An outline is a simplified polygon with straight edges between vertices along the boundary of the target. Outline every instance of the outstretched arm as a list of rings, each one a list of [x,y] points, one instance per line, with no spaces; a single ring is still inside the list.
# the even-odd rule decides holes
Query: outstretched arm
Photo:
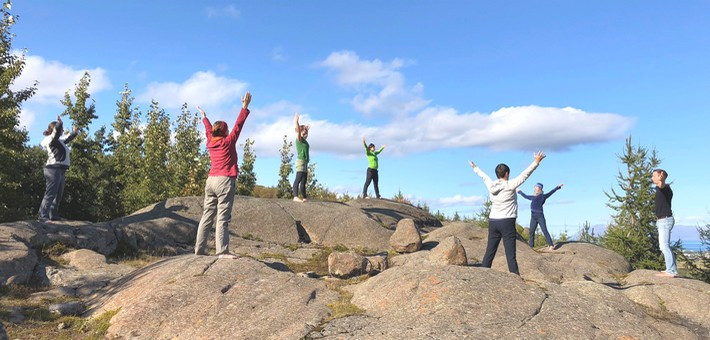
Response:
[[[56,142],[62,134],[63,130],[63,123],[61,119],[60,115],[57,115],[57,123],[54,128],[51,135],[52,139],[52,142]]]
[[[77,137],[79,129],[78,129],[75,125],[71,133],[64,139],[64,143],[67,144],[71,142]]]
[[[378,155],[385,149],[386,145],[384,145],[374,153],[376,154],[377,155]]]
[[[295,125],[295,129],[297,140],[302,141],[300,130],[299,117],[298,111],[297,113],[296,111],[294,119]]]
[[[563,184],[561,184],[559,185],[547,193],[544,194],[545,199],[549,198],[551,195],[555,193],[555,192],[563,187]]]
[[[246,92],[242,99],[242,108],[233,128],[228,138],[228,142],[236,142],[240,134],[244,124],[250,112],[248,109],[249,104],[251,100],[251,96],[250,92]]]
[[[202,116],[202,120],[205,127],[205,131],[208,142],[212,137],[212,126],[209,120],[206,116],[206,114],[204,110],[203,111],[199,105],[197,108],[200,112]]]
[[[530,200],[534,197],[532,196],[530,196],[525,194],[520,190],[518,190],[517,193],[519,194],[524,198]]]
[[[517,177],[513,179],[508,182],[510,186],[516,188],[523,184],[532,173],[538,166],[539,164],[546,156],[543,151],[539,151],[534,154],[534,159],[532,163]]]
[[[475,165],[475,163],[471,161],[469,161],[469,165],[473,168],[474,172],[482,178],[487,188],[490,188],[493,182],[492,181],[488,175]]]

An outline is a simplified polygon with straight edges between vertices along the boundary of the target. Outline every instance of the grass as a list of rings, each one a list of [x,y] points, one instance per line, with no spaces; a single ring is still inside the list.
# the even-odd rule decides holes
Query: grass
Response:
[[[75,316],[63,316],[52,313],[48,309],[50,304],[77,300],[73,298],[64,297],[49,299],[45,299],[41,301],[28,301],[29,295],[42,290],[36,287],[17,285],[0,286],[0,318],[3,322],[9,339],[57,339],[61,340],[68,339],[104,339],[107,330],[110,325],[109,321],[118,311],[107,312],[93,319],[83,318]],[[12,313],[5,311],[9,307],[22,307],[24,320],[17,324],[9,322]],[[66,328],[60,330],[56,327],[63,322]],[[62,249],[58,246],[52,250]]]
[[[247,233],[240,236],[240,237],[247,240],[259,241],[259,242],[263,241],[262,239],[250,233]]]
[[[324,247],[303,263],[294,263],[289,261],[284,257],[283,260],[290,270],[295,273],[304,272],[314,272],[321,277],[329,274],[328,269],[328,256],[334,251],[343,252],[351,250],[359,254],[375,254],[375,251],[365,248],[356,248],[350,249],[343,245],[337,245],[332,247]],[[269,255],[269,253],[261,255]],[[275,258],[279,257],[269,256]],[[284,256],[280,254],[279,254],[277,255]]]
[[[363,314],[366,311],[351,303],[353,293],[344,288],[346,286],[356,284],[364,281],[368,279],[368,275],[363,275],[346,280],[339,280],[326,283],[326,285],[329,289],[337,291],[339,293],[339,297],[338,301],[326,305],[331,311],[329,317],[324,322],[326,323],[339,318],[347,317],[347,316]]]
[[[59,241],[56,241],[51,243],[43,245],[40,251],[41,257],[43,261],[50,265],[63,267],[68,265],[70,262],[60,257],[63,256],[62,255],[72,251],[77,250]]]
[[[151,253],[133,248],[130,244],[123,240],[120,240],[115,251],[107,258],[112,262],[123,264],[136,268],[142,268],[162,258],[161,254],[157,253]]]

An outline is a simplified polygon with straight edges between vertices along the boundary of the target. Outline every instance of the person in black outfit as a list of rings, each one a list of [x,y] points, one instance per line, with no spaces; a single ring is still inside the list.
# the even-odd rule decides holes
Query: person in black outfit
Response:
[[[657,276],[666,277],[676,277],[677,273],[676,260],[670,246],[670,235],[675,222],[672,212],[671,203],[673,196],[673,192],[670,186],[666,181],[668,174],[664,169],[655,169],[652,174],[652,180],[656,187],[654,202],[654,207],[657,220],[656,224],[658,231],[659,247],[664,256],[666,270],[657,274]]]

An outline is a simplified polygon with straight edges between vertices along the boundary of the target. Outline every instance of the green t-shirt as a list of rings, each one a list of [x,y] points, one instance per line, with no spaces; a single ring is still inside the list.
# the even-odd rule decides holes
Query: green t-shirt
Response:
[[[371,152],[367,144],[364,143],[365,148],[369,163],[369,168],[374,169],[378,169],[378,154],[382,152],[384,148],[385,147],[382,147],[374,152]]]
[[[301,140],[296,139],[296,143],[297,157],[295,166],[297,172],[303,172],[307,171],[307,168],[309,160],[309,145],[306,139]]]

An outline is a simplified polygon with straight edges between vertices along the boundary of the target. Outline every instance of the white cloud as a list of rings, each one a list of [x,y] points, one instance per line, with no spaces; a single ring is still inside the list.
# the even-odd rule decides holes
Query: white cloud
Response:
[[[33,85],[35,81],[38,81],[37,90],[29,102],[44,104],[49,103],[58,103],[63,97],[66,91],[73,93],[75,86],[79,81],[86,71],[90,73],[91,81],[88,91],[91,95],[111,87],[106,70],[99,67],[92,69],[87,69],[75,68],[57,61],[51,60],[45,60],[43,57],[27,55],[25,61],[25,67],[20,77],[18,77],[13,85],[15,90],[29,87]],[[18,51],[13,53],[20,54]]]
[[[336,123],[323,120],[312,120],[307,116],[302,116],[302,122],[312,125],[309,139],[313,152],[326,152],[345,157],[359,157],[362,151],[360,143],[363,135],[378,145],[387,144],[388,153],[403,155],[419,152],[450,148],[485,147],[497,150],[566,150],[574,146],[609,141],[623,137],[634,123],[634,119],[610,113],[590,113],[579,109],[532,106],[502,108],[489,114],[479,113],[458,113],[454,108],[428,108],[409,119],[397,120],[381,126],[369,126],[353,123]],[[255,138],[261,144],[265,144],[266,155],[273,155],[281,147],[283,134],[288,134],[289,141],[295,136],[292,118],[290,114],[273,121],[259,124]]]
[[[332,52],[325,60],[321,61],[317,65],[335,73],[336,80],[340,85],[354,89],[357,93],[351,102],[355,110],[368,114],[375,112],[396,113],[402,114],[418,110],[426,106],[430,101],[423,98],[423,86],[420,82],[409,88],[405,83],[404,76],[398,70],[406,65],[404,61],[397,58],[388,63],[376,59],[371,61],[367,60],[361,60],[357,54],[351,51]]]
[[[482,196],[463,196],[459,194],[449,197],[439,198],[437,202],[438,205],[446,207],[454,206],[467,205],[480,205],[485,202],[486,198]]]
[[[204,108],[209,107],[216,107],[235,102],[240,102],[243,94],[248,84],[239,80],[220,76],[211,71],[204,72],[196,72],[188,79],[182,83],[168,82],[153,82],[147,85],[147,91],[137,96],[139,101],[147,102],[151,100],[157,100],[163,108],[179,108],[183,103],[187,103],[191,106],[200,105]]]
[[[36,115],[36,113],[32,110],[26,108],[22,108],[21,113],[20,111],[19,122],[21,127],[28,128],[34,123]]]
[[[283,100],[278,102],[265,105],[266,106],[250,108],[250,118],[265,118],[279,116],[293,116],[295,112],[299,112],[303,110],[302,106],[285,100]]]
[[[212,7],[206,7],[206,11],[208,18],[222,17],[226,17],[235,19],[240,17],[241,13],[234,4],[231,4],[220,8]]]

